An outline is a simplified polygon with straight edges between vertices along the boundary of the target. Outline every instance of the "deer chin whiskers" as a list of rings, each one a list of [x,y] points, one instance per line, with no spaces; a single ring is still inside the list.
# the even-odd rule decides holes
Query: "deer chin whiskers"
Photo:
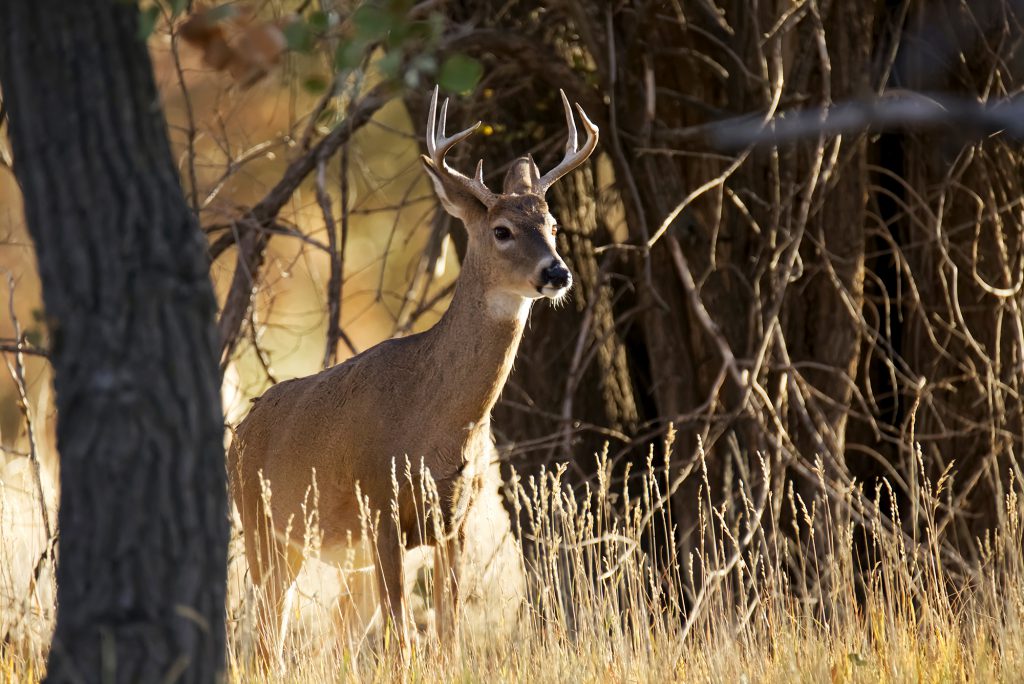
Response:
[[[550,285],[545,285],[541,290],[541,294],[545,297],[557,308],[567,301],[568,297],[567,296],[571,288],[569,287],[557,287]]]

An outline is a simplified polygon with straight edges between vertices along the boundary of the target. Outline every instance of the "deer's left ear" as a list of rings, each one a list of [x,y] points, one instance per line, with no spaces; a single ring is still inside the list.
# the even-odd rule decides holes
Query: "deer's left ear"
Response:
[[[449,174],[439,173],[430,158],[425,155],[421,155],[421,160],[434,187],[435,192],[446,212],[463,222],[467,226],[472,222],[486,216],[487,207],[460,183],[451,178]]]
[[[503,194],[531,194],[540,192],[540,174],[539,170],[531,155],[519,158],[514,161],[506,174],[503,184]]]

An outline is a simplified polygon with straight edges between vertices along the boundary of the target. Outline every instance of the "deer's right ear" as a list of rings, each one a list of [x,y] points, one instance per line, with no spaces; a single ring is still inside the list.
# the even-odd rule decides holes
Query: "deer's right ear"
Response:
[[[487,207],[471,193],[466,191],[459,183],[455,182],[445,174],[439,173],[430,158],[425,155],[421,155],[421,160],[426,171],[433,184],[435,191],[445,210],[454,217],[459,219],[468,226],[470,222],[476,221],[486,215]]]

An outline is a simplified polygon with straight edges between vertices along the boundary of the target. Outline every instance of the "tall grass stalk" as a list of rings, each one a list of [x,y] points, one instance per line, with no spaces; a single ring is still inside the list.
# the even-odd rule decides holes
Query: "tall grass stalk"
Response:
[[[297,586],[282,668],[267,674],[253,659],[256,597],[248,581],[237,535],[232,547],[229,612],[231,652],[227,675],[231,682],[389,681],[396,678],[423,681],[911,682],[1024,681],[1024,571],[1020,482],[1014,481],[1002,505],[1005,524],[979,541],[984,553],[967,566],[951,567],[939,540],[955,521],[940,515],[951,470],[932,483],[919,459],[914,500],[898,506],[888,483],[828,492],[823,464],[817,463],[820,491],[799,493],[766,458],[750,481],[737,481],[733,500],[716,505],[701,451],[686,465],[655,457],[653,448],[644,468],[614,476],[606,454],[599,455],[594,481],[572,487],[563,466],[528,477],[513,476],[507,487],[515,537],[523,542],[516,571],[525,574],[527,591],[519,606],[486,619],[488,596],[473,597],[454,656],[437,648],[431,629],[429,566],[408,580],[419,639],[404,670],[382,645],[380,615],[374,615],[370,555],[354,546],[337,569],[320,566],[319,583],[307,578]],[[32,681],[43,672],[51,608],[16,592],[9,553],[0,567],[2,622],[7,638],[0,646],[0,681]],[[670,499],[686,477],[699,478],[699,516],[687,547],[679,543],[681,521],[674,520]],[[304,553],[315,561],[319,550],[315,489],[307,502]],[[854,523],[846,510],[872,510],[872,518]],[[671,436],[662,453],[672,452]],[[425,497],[433,488],[419,485]]]

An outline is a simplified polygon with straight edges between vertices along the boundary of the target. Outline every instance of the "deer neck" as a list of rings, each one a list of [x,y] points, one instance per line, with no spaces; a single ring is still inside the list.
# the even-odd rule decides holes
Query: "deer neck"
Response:
[[[490,414],[510,373],[521,339],[532,301],[516,295],[488,292],[483,283],[483,275],[472,260],[471,255],[467,255],[451,304],[445,314],[432,331],[437,352],[431,362],[437,364],[434,371],[442,375],[449,390],[447,397],[437,402],[439,411],[452,412],[451,419],[464,426],[481,426],[489,423]]]

